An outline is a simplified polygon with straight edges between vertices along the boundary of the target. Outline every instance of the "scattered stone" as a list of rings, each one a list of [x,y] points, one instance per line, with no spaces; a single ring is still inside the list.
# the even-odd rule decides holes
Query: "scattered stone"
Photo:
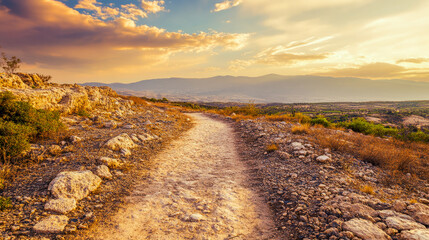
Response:
[[[124,133],[123,133],[111,139],[107,142],[106,142],[105,146],[112,150],[128,149],[133,148],[137,146],[133,141],[128,134]]]
[[[195,222],[203,220],[203,216],[200,214],[192,214],[189,216],[189,220]]]
[[[425,226],[421,224],[414,221],[398,217],[387,217],[385,221],[389,228],[394,228],[400,230],[421,229],[425,229]]]
[[[110,172],[109,168],[105,165],[99,165],[96,170],[95,174],[100,177],[103,178],[108,179],[112,179],[112,174]]]
[[[48,150],[51,155],[56,155],[60,154],[62,149],[61,148],[59,145],[51,145]]]
[[[131,124],[127,124],[122,127],[125,129],[134,129],[135,127],[135,125]]]
[[[414,203],[416,204],[409,205],[407,209],[413,213],[412,215],[416,221],[426,225],[429,225],[429,206],[426,205],[421,203]]]
[[[63,215],[51,215],[38,222],[33,228],[33,230],[38,233],[62,233],[69,220],[67,216]]]
[[[104,126],[105,128],[109,128],[113,129],[117,127],[117,123],[115,121],[111,120],[106,122],[105,121]]]
[[[82,141],[82,138],[81,138],[77,136],[71,136],[70,138],[70,142],[73,143],[77,143]]]
[[[55,197],[60,198],[73,198],[79,200],[87,196],[91,192],[98,188],[102,181],[99,177],[95,175],[90,171],[86,170],[87,171],[63,172],[59,173],[56,177],[49,185],[48,189]]]
[[[395,211],[400,212],[404,211],[407,207],[407,205],[405,201],[399,200],[395,200],[393,203],[393,207]]]
[[[76,208],[76,200],[73,198],[61,198],[57,199],[52,199],[48,201],[45,205],[45,210],[52,211],[59,213],[64,214],[73,210]]]
[[[150,141],[155,139],[155,137],[147,133],[143,133],[137,136],[141,141]]]
[[[360,219],[355,218],[351,220],[344,223],[343,225],[343,229],[351,232],[355,235],[363,239],[376,239],[378,240],[389,239],[389,237],[386,233],[369,221],[368,220]]]
[[[361,216],[359,217],[364,217],[368,216],[375,217],[378,215],[378,212],[370,207],[360,203],[351,204],[346,202],[342,203],[339,206],[342,211],[342,212],[346,212],[350,214],[354,217]]]
[[[119,160],[113,158],[105,157],[101,157],[100,160],[100,162],[106,165],[110,168],[116,168],[120,166],[121,165],[119,161]]]
[[[396,212],[397,211],[387,210],[382,210],[380,211],[379,212],[379,216],[385,219],[388,217],[397,217],[409,220],[413,220],[413,218],[408,215]]]
[[[400,235],[400,239],[405,240],[429,240],[429,229],[415,229],[407,231],[402,231]]]
[[[330,157],[329,157],[325,155],[320,155],[322,156],[318,156],[316,159],[316,161],[321,163],[325,163],[331,160]]]
[[[303,143],[297,142],[292,142],[291,145],[294,150],[298,150],[306,148],[301,144]]]

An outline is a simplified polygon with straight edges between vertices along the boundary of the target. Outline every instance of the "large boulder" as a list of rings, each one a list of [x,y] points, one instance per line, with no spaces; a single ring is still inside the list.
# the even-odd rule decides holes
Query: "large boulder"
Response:
[[[61,198],[57,199],[52,199],[48,201],[45,205],[45,210],[52,211],[59,213],[64,214],[75,209],[76,207],[76,199],[72,198]]]
[[[125,133],[123,133],[111,139],[107,142],[106,142],[105,146],[112,150],[116,150],[127,149],[133,148],[137,146],[133,141],[129,135]]]
[[[63,172],[59,173],[55,179],[51,181],[48,188],[51,192],[56,198],[73,198],[79,200],[89,195],[89,193],[93,191],[98,188],[102,181],[101,178],[92,173],[92,172],[88,170],[86,171],[77,171],[73,172],[71,171]]]
[[[349,231],[353,233],[355,235],[365,240],[371,240],[375,239],[380,240],[385,240],[389,239],[389,237],[385,232],[369,221],[368,220],[355,218],[348,221],[343,224],[343,228],[345,231]]]
[[[63,215],[52,215],[43,219],[34,226],[33,225],[33,230],[38,233],[60,233],[63,231],[65,227],[68,223],[68,217]]]

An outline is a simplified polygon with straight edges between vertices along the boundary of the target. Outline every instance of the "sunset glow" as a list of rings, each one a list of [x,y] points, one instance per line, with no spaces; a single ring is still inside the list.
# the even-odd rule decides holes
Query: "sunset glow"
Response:
[[[53,75],[54,81],[65,83],[96,81],[109,82],[131,82],[152,78],[177,77],[207,77],[219,75],[235,75],[258,76],[272,73],[286,75],[318,75],[338,77],[357,77],[373,79],[401,79],[419,81],[429,81],[429,2],[424,0],[317,0],[295,1],[274,0],[270,1],[256,0],[191,0],[185,1],[109,0],[0,0],[0,45],[6,54],[19,56],[25,62],[21,69],[27,72],[39,72]]]

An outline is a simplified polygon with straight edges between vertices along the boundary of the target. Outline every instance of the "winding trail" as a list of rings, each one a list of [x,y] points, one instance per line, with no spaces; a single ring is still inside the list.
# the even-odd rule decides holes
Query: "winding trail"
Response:
[[[245,173],[246,168],[240,160],[236,150],[233,131],[227,124],[207,117],[201,114],[190,114],[196,124],[193,128],[157,156],[155,160],[158,166],[151,175],[147,183],[137,186],[133,194],[129,197],[128,202],[111,220],[111,227],[104,227],[94,232],[95,239],[196,239],[271,239],[271,230],[273,226],[268,208],[264,202],[251,190]]]

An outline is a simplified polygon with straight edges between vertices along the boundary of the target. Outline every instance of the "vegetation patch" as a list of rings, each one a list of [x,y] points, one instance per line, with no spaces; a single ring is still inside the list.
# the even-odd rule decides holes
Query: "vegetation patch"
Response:
[[[0,197],[0,211],[3,211],[9,208],[12,208],[12,203],[10,198],[6,197]]]
[[[60,117],[59,113],[54,111],[40,110],[34,108],[27,102],[17,101],[14,95],[10,92],[2,92],[0,95],[0,144],[1,152],[0,161],[4,163],[10,160],[16,160],[16,157],[29,148],[29,143],[38,139],[50,137],[57,135],[63,128],[63,125],[60,121]]]

